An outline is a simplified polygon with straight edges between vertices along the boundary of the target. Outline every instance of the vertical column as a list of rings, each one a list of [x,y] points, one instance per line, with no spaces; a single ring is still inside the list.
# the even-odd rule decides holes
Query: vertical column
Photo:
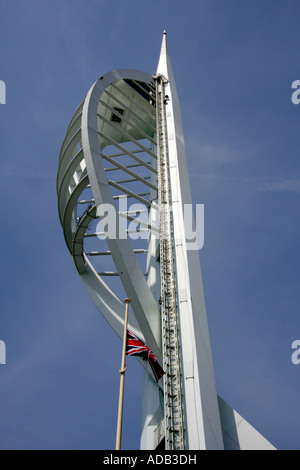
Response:
[[[162,337],[163,357],[163,366],[165,371],[164,380],[164,405],[166,450],[184,450],[184,429],[182,403],[182,397],[180,363],[178,332],[176,295],[174,261],[172,220],[171,215],[168,159],[168,146],[165,115],[165,103],[164,84],[166,80],[162,75],[154,76],[156,83],[157,140],[158,191],[160,222],[160,256],[161,290]]]

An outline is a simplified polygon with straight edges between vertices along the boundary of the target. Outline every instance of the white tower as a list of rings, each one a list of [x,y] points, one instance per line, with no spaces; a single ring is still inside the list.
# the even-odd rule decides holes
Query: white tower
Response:
[[[132,312],[129,318],[129,329],[146,343],[156,356],[165,371],[163,378],[156,384],[150,368],[144,361],[142,422],[141,449],[193,450],[254,449],[274,449],[261,435],[217,395],[214,374],[197,242],[189,239],[186,230],[186,216],[192,204],[179,102],[169,55],[165,31],[156,75],[131,70],[115,70],[101,77],[91,88],[80,104],[69,124],[60,154],[57,182],[59,214],[67,244],[80,277],[99,310],[121,339],[123,335],[124,308],[120,298],[121,292],[131,299]]]

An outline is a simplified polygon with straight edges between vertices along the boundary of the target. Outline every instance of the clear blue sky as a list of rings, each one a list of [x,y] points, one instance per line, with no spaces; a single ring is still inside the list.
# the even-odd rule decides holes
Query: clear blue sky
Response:
[[[0,0],[0,80],[6,81],[7,105],[0,105],[1,284],[0,337],[7,347],[7,365],[0,365],[0,449],[114,449],[121,345],[97,311],[80,281],[66,248],[57,213],[56,176],[60,147],[72,113],[92,84],[104,73],[117,68],[133,68],[153,73],[156,69],[163,29],[167,30],[169,47],[181,105],[194,204],[205,204],[205,246],[200,252],[218,393],[279,449],[300,449],[299,426],[300,419],[299,388],[300,367],[291,363],[291,343],[300,338],[299,295],[300,107],[291,103],[292,81],[300,80],[299,55],[300,32],[299,25],[300,6],[298,0],[164,0],[149,2],[141,0],[50,0]],[[127,365],[123,449],[137,449],[139,445],[142,373],[133,357]]]

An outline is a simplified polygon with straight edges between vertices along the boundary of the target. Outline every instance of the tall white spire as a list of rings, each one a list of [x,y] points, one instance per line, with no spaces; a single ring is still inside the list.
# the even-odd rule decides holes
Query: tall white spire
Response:
[[[160,74],[164,75],[167,79],[169,79],[168,74],[168,70],[169,70],[171,66],[168,47],[167,40],[167,34],[165,29],[164,31],[161,46],[161,48],[159,60],[157,68],[157,73]]]
[[[169,181],[172,209],[174,262],[176,282],[176,290],[181,360],[182,386],[184,413],[184,428],[186,449],[219,450],[224,449],[224,443],[227,449],[239,448],[252,449],[258,448],[271,449],[271,445],[244,420],[245,427],[241,427],[236,412],[221,400],[217,395],[206,310],[200,262],[197,245],[191,245],[188,241],[185,231],[185,208],[192,205],[192,201],[180,107],[167,41],[167,34],[164,30],[157,70],[157,76],[161,75],[165,78],[164,82],[165,124],[169,173]],[[222,428],[226,430],[223,442],[223,435]],[[227,429],[232,433],[229,439]]]
[[[181,115],[180,106],[168,48],[166,31],[163,33],[161,49],[156,75],[161,75],[166,79],[164,85],[165,119],[167,154],[169,173],[169,183],[172,207],[174,263],[179,331],[179,341],[181,354],[182,388],[185,416],[184,420],[186,449],[223,449],[223,443],[217,396],[215,384],[208,328],[199,257],[195,247],[191,247],[187,239],[184,214],[187,206],[192,207],[192,202]]]
[[[174,95],[175,92],[177,96],[177,94],[176,87],[174,77],[169,51],[167,40],[167,34],[165,29],[164,31],[161,45],[161,49],[156,73],[162,75],[170,82],[172,89]]]

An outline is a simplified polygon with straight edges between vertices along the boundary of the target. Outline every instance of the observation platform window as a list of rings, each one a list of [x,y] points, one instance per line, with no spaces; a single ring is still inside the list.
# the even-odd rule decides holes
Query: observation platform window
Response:
[[[120,123],[121,121],[121,117],[114,113],[112,113],[111,120],[113,122],[115,122]],[[123,116],[124,114],[124,109],[120,108],[114,107],[114,110],[119,114]]]

